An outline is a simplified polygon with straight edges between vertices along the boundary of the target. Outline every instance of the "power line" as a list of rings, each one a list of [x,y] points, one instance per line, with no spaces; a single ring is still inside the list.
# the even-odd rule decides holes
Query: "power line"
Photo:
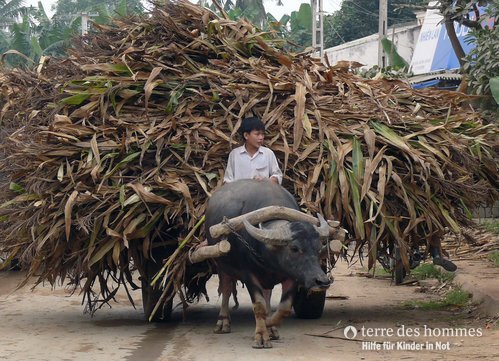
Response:
[[[328,21],[331,28],[342,41],[342,45],[343,44],[347,42],[345,40],[337,30],[334,25],[332,21],[332,19],[330,19],[326,18],[327,22]]]
[[[379,17],[379,14],[363,7],[354,0],[345,0],[345,1],[354,5],[360,12],[374,17],[377,18]],[[414,18],[406,17],[398,17],[388,16],[388,19],[393,20],[415,20]]]

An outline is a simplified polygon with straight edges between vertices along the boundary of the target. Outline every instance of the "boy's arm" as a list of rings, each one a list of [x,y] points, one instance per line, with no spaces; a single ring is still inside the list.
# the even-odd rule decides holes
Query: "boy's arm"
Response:
[[[282,172],[279,167],[275,154],[271,151],[270,172],[270,180],[274,182],[275,183],[282,184],[282,178],[283,176]]]
[[[228,162],[227,160],[227,165],[224,176],[224,183],[229,183],[233,181],[234,181],[234,176],[233,157],[233,153],[232,151],[229,155]]]

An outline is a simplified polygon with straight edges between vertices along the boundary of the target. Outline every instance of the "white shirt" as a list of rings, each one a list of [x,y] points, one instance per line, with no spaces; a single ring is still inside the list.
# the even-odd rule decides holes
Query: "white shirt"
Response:
[[[282,173],[277,162],[275,154],[268,148],[261,146],[256,153],[252,156],[248,153],[244,145],[232,150],[229,156],[224,178],[224,182],[229,183],[241,179],[252,179],[256,177],[269,178],[276,177],[280,185],[282,182]]]

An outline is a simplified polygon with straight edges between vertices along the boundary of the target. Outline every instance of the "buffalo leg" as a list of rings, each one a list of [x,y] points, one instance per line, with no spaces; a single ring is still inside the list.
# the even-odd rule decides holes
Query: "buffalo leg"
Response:
[[[278,307],[276,311],[267,320],[267,327],[277,340],[279,337],[277,327],[281,325],[284,318],[290,315],[293,303],[293,297],[296,292],[296,286],[294,282],[290,280],[282,282],[282,294],[280,302]]]
[[[266,324],[267,312],[266,300],[263,294],[263,288],[251,282],[246,283],[253,305],[253,309],[255,317],[256,324],[255,333],[255,340],[252,348],[272,348],[272,346]]]
[[[270,315],[271,313],[271,301],[272,289],[265,289],[264,288],[263,293],[265,299],[267,310],[267,314]],[[278,340],[279,338],[279,334],[277,328],[272,326],[267,326],[270,339],[273,340]],[[267,317],[266,323],[268,324],[271,320]]]
[[[231,333],[231,326],[229,304],[231,294],[233,295],[236,304],[235,308],[237,308],[238,304],[236,286],[236,280],[224,273],[220,272],[219,275],[219,286],[218,291],[219,295],[222,295],[222,303],[216,326],[215,327],[213,332],[218,334],[223,333]]]

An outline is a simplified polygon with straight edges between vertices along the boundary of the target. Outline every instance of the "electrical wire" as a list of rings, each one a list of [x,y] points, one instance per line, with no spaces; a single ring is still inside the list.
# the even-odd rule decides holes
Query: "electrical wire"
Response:
[[[379,18],[379,14],[370,10],[365,8],[359,4],[354,0],[348,0],[347,2],[352,4],[360,10],[362,10],[360,12],[374,17]],[[388,16],[388,19],[393,20],[410,20],[414,21],[415,19],[416,18],[402,17],[398,17]]]

